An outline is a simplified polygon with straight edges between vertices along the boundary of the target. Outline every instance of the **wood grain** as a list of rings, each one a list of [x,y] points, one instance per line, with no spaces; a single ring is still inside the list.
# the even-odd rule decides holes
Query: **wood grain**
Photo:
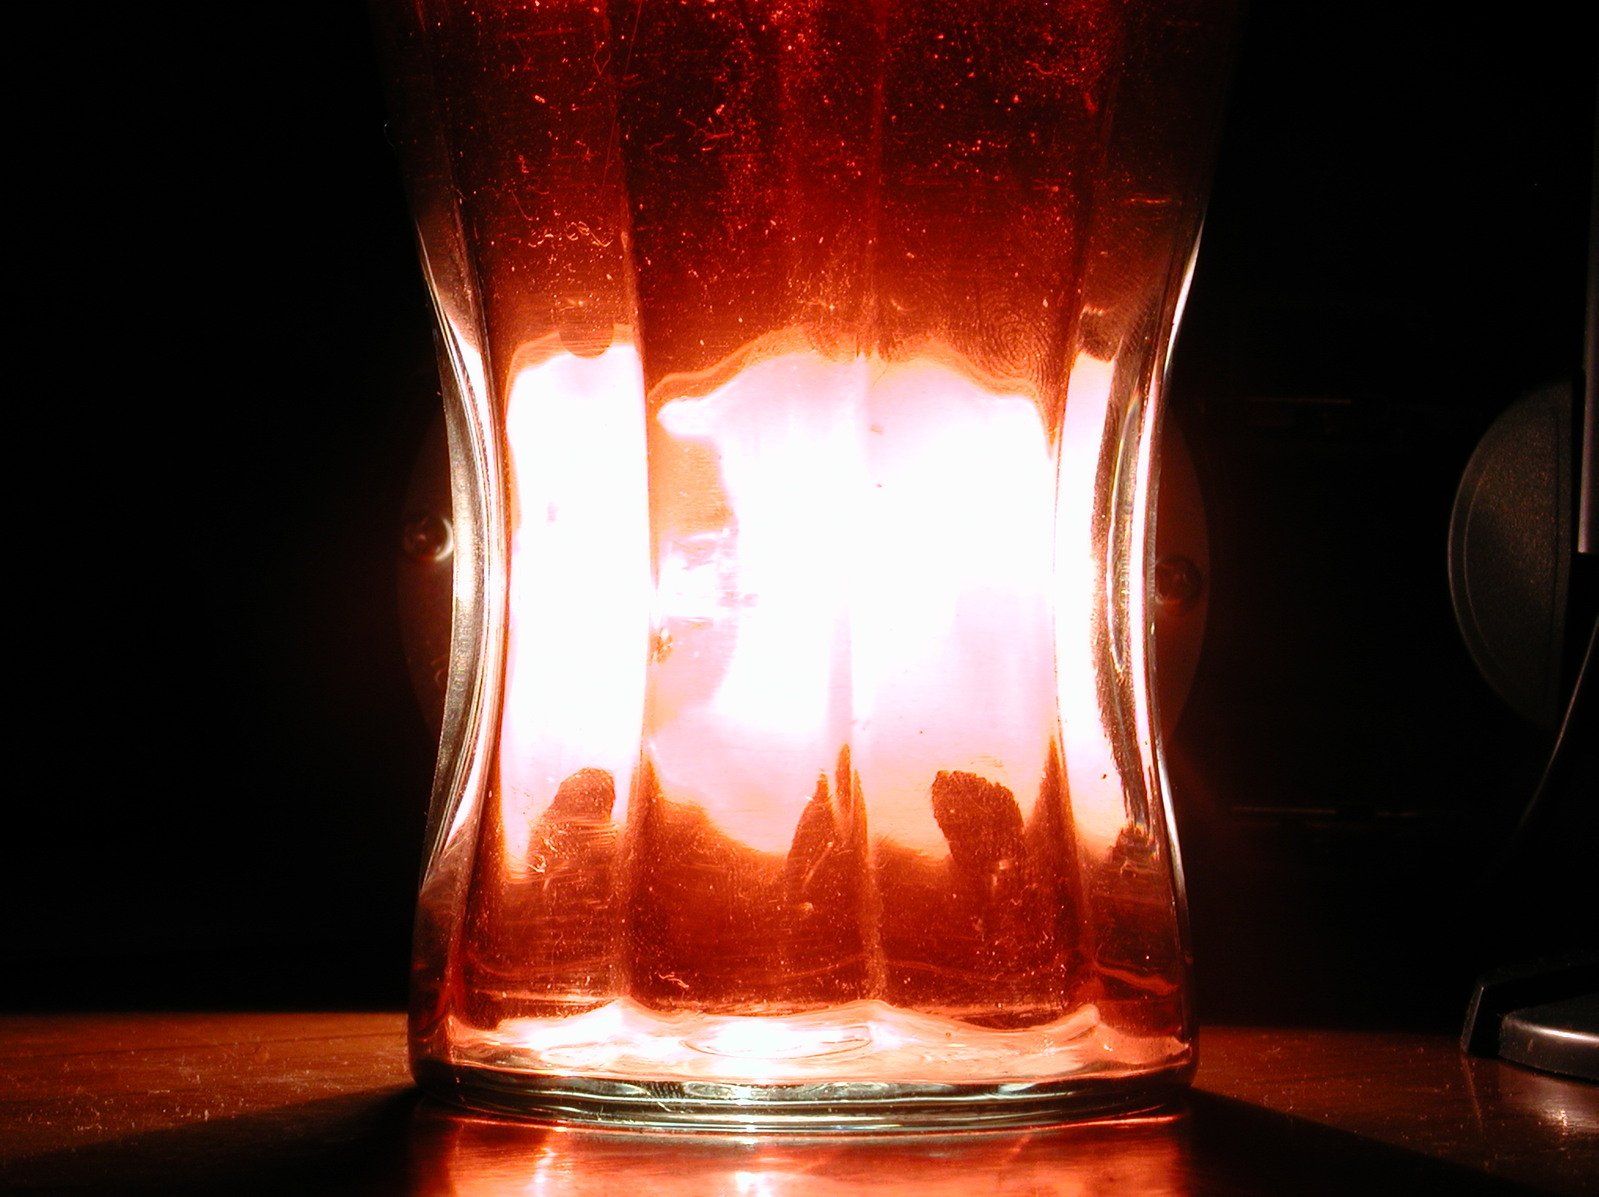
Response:
[[[903,1193],[964,1197],[978,1189],[1004,1194],[1479,1192],[1599,1193],[1599,1088],[1463,1056],[1445,1036],[1209,1027],[1202,1033],[1202,1064],[1194,1091],[1183,1106],[1159,1117],[1024,1133],[833,1140],[638,1135],[564,1130],[464,1113],[422,1098],[409,1085],[401,1014],[34,1015],[0,1020],[0,1191],[646,1194],[650,1197],[753,1192],[785,1197]]]

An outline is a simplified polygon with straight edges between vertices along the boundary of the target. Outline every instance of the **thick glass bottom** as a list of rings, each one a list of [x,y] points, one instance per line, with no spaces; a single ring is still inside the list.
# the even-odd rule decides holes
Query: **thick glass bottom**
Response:
[[[551,1121],[635,1129],[818,1133],[954,1130],[1034,1126],[1149,1111],[1170,1100],[1192,1075],[1192,1051],[1184,1042],[1167,1036],[1129,1036],[1104,1025],[1092,1005],[1050,1024],[1016,1030],[987,1029],[945,1018],[898,1010],[880,1002],[855,1002],[816,1012],[778,1016],[663,1015],[629,1002],[615,1002],[572,1018],[508,1020],[490,1033],[451,1027],[449,1062],[419,1053],[412,1066],[420,1085],[435,1095],[470,1107]]]

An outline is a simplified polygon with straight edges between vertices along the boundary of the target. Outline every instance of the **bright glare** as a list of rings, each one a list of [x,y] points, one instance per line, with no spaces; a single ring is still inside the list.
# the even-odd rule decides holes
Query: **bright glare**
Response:
[[[499,760],[507,863],[515,874],[527,868],[523,853],[532,823],[549,804],[562,780],[582,768],[605,768],[617,782],[616,818],[621,819],[637,754],[643,695],[643,660],[648,650],[648,537],[642,372],[636,349],[620,341],[595,358],[559,353],[538,359],[536,345],[523,352],[524,365],[513,374],[505,420],[509,448],[511,547],[506,675]]]
[[[505,701],[499,759],[507,866],[521,874],[529,831],[565,777],[589,767],[613,774],[620,822],[643,738],[664,797],[700,804],[722,832],[760,850],[784,854],[821,774],[832,784],[840,749],[849,745],[874,836],[939,856],[947,849],[927,795],[939,770],[966,770],[1008,787],[1026,818],[1036,801],[1051,738],[1060,729],[1075,826],[1086,848],[1108,847],[1128,815],[1100,709],[1093,657],[1097,565],[1091,534],[1113,364],[1081,356],[1072,373],[1056,463],[1038,407],[1027,395],[995,393],[940,359],[838,361],[796,351],[758,360],[706,395],[667,402],[656,415],[648,452],[642,376],[637,350],[620,340],[597,358],[527,347],[511,384],[506,414],[512,530]],[[657,564],[652,613],[649,567],[652,510]]]
[[[1104,635],[1104,626],[1096,626],[1098,558],[1092,537],[1096,502],[1095,484],[1106,428],[1115,363],[1083,354],[1076,359],[1070,376],[1060,441],[1059,483],[1055,503],[1056,568],[1058,572],[1054,628],[1056,677],[1064,743],[1065,772],[1080,847],[1100,851],[1110,846],[1128,817],[1123,789],[1101,711],[1093,649],[1096,635]]]
[[[1026,815],[1035,801],[1054,724],[1051,631],[1053,469],[1043,421],[1031,397],[993,393],[939,360],[831,359],[791,352],[756,362],[704,397],[678,399],[661,408],[655,461],[667,479],[697,474],[698,488],[657,485],[658,619],[672,647],[653,672],[647,708],[648,745],[665,795],[701,804],[724,832],[760,850],[784,853],[820,774],[831,776],[839,748],[850,744],[874,834],[932,853],[946,850],[927,796],[939,770],[967,770],[1010,787]]]

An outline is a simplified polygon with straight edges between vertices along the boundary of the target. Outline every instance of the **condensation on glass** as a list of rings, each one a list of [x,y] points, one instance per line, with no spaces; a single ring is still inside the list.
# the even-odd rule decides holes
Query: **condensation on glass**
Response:
[[[432,1090],[493,1109],[649,1126],[832,1129],[1023,1123],[1149,1105],[1190,1076],[1194,1058],[1181,875],[1164,795],[1150,684],[1149,541],[1159,384],[1195,245],[1230,15],[1228,0],[783,0],[386,0],[377,7],[395,85],[391,101],[441,336],[458,544],[452,673],[416,935],[410,1039],[416,1076]]]

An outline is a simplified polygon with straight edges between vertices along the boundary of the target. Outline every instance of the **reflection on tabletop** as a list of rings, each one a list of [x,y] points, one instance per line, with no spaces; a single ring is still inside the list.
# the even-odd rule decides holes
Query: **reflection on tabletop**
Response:
[[[705,1136],[659,1136],[551,1128],[465,1114],[423,1102],[415,1111],[411,1127],[412,1179],[417,1190],[483,1197],[511,1194],[647,1194],[658,1197],[717,1194],[757,1195],[914,1193],[931,1197],[965,1197],[975,1185],[1007,1193],[1087,1193],[1152,1194],[1190,1191],[1184,1179],[1190,1172],[1186,1116],[1177,1114],[1016,1134],[1002,1133],[850,1139],[800,1139]]]

